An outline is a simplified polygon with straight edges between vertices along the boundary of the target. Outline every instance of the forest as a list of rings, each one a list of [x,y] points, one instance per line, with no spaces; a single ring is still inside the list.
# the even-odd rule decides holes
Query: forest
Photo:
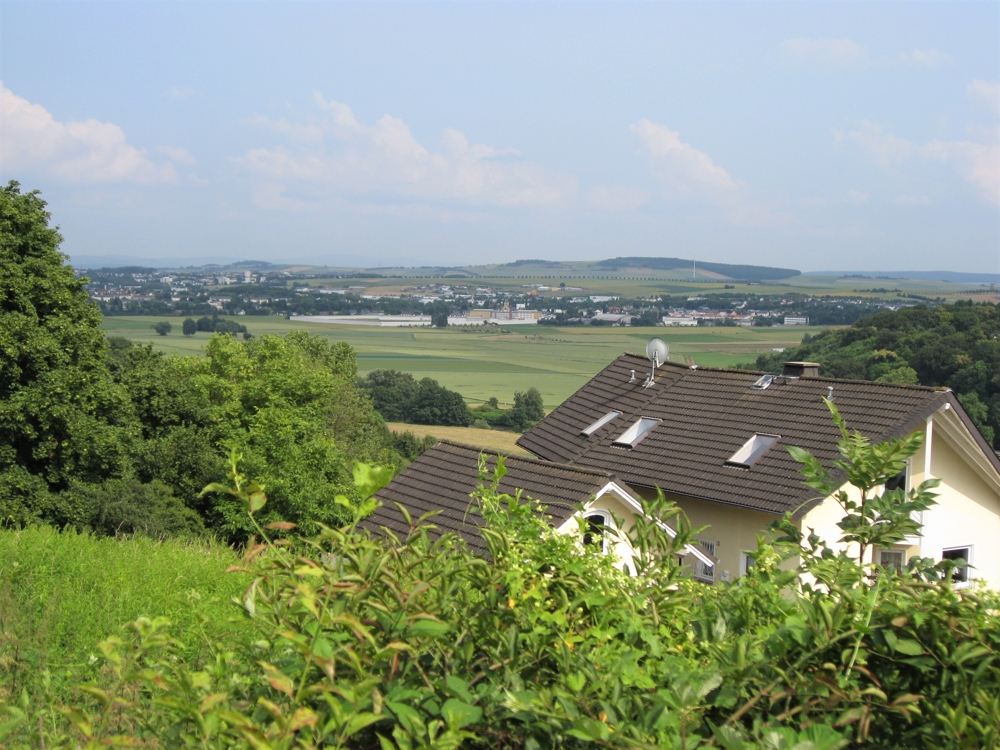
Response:
[[[359,381],[353,349],[300,332],[241,340],[226,332],[212,336],[205,357],[170,357],[102,334],[99,314],[61,252],[42,197],[13,183],[0,190],[0,568],[0,745],[15,748],[428,748],[641,748],[759,750],[1000,748],[1000,598],[990,590],[954,586],[955,561],[911,558],[903,569],[878,568],[831,545],[889,546],[919,531],[918,513],[934,505],[936,479],[909,490],[885,487],[922,445],[920,433],[877,446],[852,430],[827,403],[841,433],[839,469],[867,503],[843,499],[842,540],[822,540],[784,516],[759,540],[748,575],[710,587],[690,579],[679,554],[698,533],[662,494],[645,504],[628,536],[637,554],[635,576],[621,571],[581,534],[556,534],[531,498],[500,494],[503,461],[490,473],[484,464],[469,512],[481,514],[489,555],[476,557],[456,535],[433,533],[433,515],[412,519],[406,539],[364,526],[379,491],[406,459]],[[837,490],[828,470],[801,449],[791,449],[806,482],[824,497]],[[542,404],[528,390],[520,401],[525,418],[537,416]],[[420,382],[397,405],[404,413],[420,402]],[[919,374],[922,361],[915,354],[906,366]]]
[[[762,355],[748,368],[780,373],[782,360],[804,360],[820,362],[822,376],[912,384],[951,388],[994,449],[1000,449],[1000,306],[990,303],[958,302],[930,307],[924,305],[879,313],[863,318],[847,329],[826,331],[804,339],[801,346],[778,353]]]

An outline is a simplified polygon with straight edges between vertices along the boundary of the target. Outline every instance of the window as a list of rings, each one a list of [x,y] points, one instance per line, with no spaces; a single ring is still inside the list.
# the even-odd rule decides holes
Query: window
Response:
[[[879,549],[877,553],[878,566],[887,569],[901,570],[905,565],[906,559],[905,551],[896,549]]]
[[[607,552],[607,534],[609,523],[609,519],[606,513],[600,512],[591,512],[584,516],[585,524],[585,530],[583,540],[584,545],[597,547],[599,544],[602,554]]]
[[[747,468],[751,467],[780,437],[779,435],[765,434],[755,434],[734,454],[725,463],[740,466]]]
[[[611,411],[592,424],[582,430],[581,434],[585,436],[589,436],[610,422],[622,413],[618,411]]]
[[[755,566],[755,560],[748,552],[741,552],[741,575],[745,575]]]
[[[961,547],[943,550],[942,559],[946,561],[953,561],[960,566],[955,567],[952,571],[952,582],[955,584],[966,584],[969,580],[969,566],[971,563],[971,547]]]
[[[886,481],[885,486],[885,491],[890,491],[898,489],[906,490],[906,486],[907,472],[907,468],[905,468],[894,477]]]
[[[773,374],[767,374],[762,376],[749,387],[755,390],[765,390],[771,385],[775,377]]]
[[[614,445],[626,447],[633,447],[639,443],[661,420],[652,418],[641,417],[613,442]]]
[[[707,582],[714,582],[715,576],[715,566],[707,564],[699,560],[695,559],[693,566],[693,575],[696,579]],[[698,540],[701,547],[713,557],[716,557],[716,542]]]

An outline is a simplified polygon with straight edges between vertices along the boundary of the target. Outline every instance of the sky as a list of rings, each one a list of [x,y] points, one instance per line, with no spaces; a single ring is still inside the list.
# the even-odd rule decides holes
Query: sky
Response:
[[[3,2],[0,11],[0,179],[42,191],[70,256],[195,263],[248,259],[355,266],[489,263],[525,259],[600,259],[624,255],[677,257],[820,270],[940,270],[1000,273],[1000,3],[738,2],[506,2],[390,3],[280,2]]]

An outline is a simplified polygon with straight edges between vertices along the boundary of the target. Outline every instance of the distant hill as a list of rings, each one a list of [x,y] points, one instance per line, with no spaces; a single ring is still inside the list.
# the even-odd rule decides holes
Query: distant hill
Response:
[[[802,274],[797,269],[704,262],[696,262],[697,270],[713,273],[731,279],[754,281],[787,279]],[[629,268],[641,269],[686,271],[695,267],[695,261],[676,258],[638,257],[618,257],[593,264],[597,267],[613,271]]]
[[[863,271],[814,271],[806,272],[806,275],[821,276],[855,277],[869,279],[902,279],[951,282],[956,283],[1000,283],[1000,273],[980,273],[941,271]]]

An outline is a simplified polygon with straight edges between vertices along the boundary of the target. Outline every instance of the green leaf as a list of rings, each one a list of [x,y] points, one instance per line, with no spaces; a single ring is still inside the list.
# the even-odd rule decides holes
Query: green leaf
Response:
[[[895,645],[895,651],[910,656],[919,656],[925,653],[925,649],[918,641],[910,639],[899,639]]]
[[[408,627],[408,632],[411,636],[418,637],[427,637],[438,638],[443,636],[449,632],[451,628],[448,624],[436,620],[426,619],[418,619]]]
[[[267,500],[266,495],[262,492],[255,492],[249,496],[249,508],[251,513],[258,511],[263,508]]]
[[[469,685],[467,681],[454,675],[448,675],[445,679],[445,683],[449,692],[454,696],[468,703],[475,703],[476,700],[469,690]]]
[[[482,716],[482,709],[459,700],[452,698],[446,701],[441,709],[441,716],[451,729],[461,729],[479,721]]]

